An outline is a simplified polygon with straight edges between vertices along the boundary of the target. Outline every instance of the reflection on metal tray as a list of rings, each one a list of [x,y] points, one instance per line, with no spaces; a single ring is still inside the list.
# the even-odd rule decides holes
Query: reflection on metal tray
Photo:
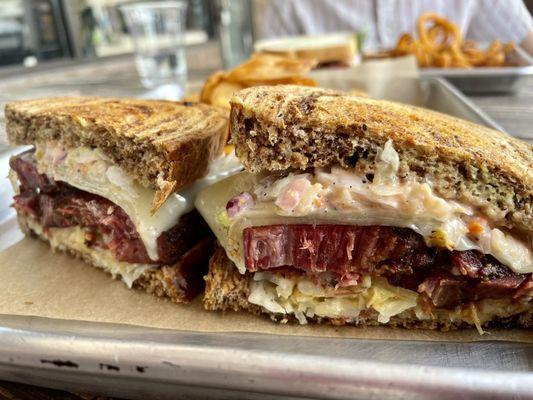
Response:
[[[194,333],[142,328],[123,325],[99,324],[70,321],[57,321],[37,318],[3,317],[0,332],[0,376],[4,379],[51,387],[138,399],[152,398],[169,399],[271,399],[280,397],[346,399],[385,399],[520,398],[531,398],[533,346],[499,342],[449,343],[314,338],[267,335]]]
[[[509,55],[510,62],[517,66],[499,67],[477,67],[468,69],[454,68],[428,68],[420,70],[422,77],[443,77],[447,79],[463,92],[470,93],[500,93],[511,92],[516,88],[520,78],[524,76],[533,75],[533,58],[526,51],[519,47],[516,47],[515,51]]]
[[[327,80],[318,80],[319,85],[326,87],[345,91],[354,89],[363,91],[373,98],[390,100],[427,108],[467,120],[505,132],[503,128],[488,116],[478,107],[451,84],[442,78],[425,78],[421,79],[413,78],[360,79],[356,76],[332,73],[327,76]]]
[[[414,398],[531,398],[533,383],[533,345],[498,342],[456,343],[312,338],[270,335],[196,333],[97,323],[56,320],[33,317],[0,316],[0,378],[44,386],[129,398],[194,399],[217,398],[273,399],[282,396],[293,398],[405,399]],[[383,86],[380,93],[369,85],[354,85],[372,95],[423,106],[493,127],[498,127],[447,83],[437,79],[419,81],[397,79]],[[6,180],[0,180],[0,232],[14,222],[14,214],[7,210],[12,193]],[[7,151],[0,156],[0,170],[7,170]]]

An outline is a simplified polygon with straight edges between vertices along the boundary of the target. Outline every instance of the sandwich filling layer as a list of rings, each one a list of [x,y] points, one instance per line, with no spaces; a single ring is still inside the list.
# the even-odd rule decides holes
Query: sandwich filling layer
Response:
[[[250,272],[264,271],[286,274],[287,268],[295,276],[302,274],[313,279],[317,285],[339,289],[359,288],[366,278],[383,277],[389,284],[422,294],[431,306],[439,308],[450,308],[489,298],[518,298],[528,293],[532,286],[531,274],[517,274],[489,255],[484,255],[477,251],[455,251],[434,247],[428,247],[420,235],[408,229],[382,226],[318,225],[280,225],[249,228],[245,229],[244,243],[246,254],[245,268]]]
[[[338,224],[391,226],[408,228],[421,235],[428,246],[460,251],[475,250],[491,255],[517,273],[533,273],[532,237],[530,232],[522,235],[526,239],[520,239],[510,231],[492,225],[490,216],[466,204],[440,197],[431,189],[431,182],[418,182],[407,177],[403,179],[398,178],[399,158],[390,141],[378,153],[373,174],[365,174],[334,167],[329,170],[317,169],[308,173],[292,173],[266,176],[253,184],[249,191],[243,192],[231,199],[218,219],[228,227],[228,254],[243,273],[246,249],[242,245],[243,232],[249,227],[280,224],[289,221],[293,224]]]
[[[250,278],[248,301],[272,313],[293,314],[303,323],[306,317],[356,318],[362,309],[371,309],[378,313],[380,322],[386,323],[391,317],[408,310],[416,312],[417,318],[431,318],[434,312],[460,313],[468,309],[477,325],[475,304],[495,304],[504,300],[511,307],[505,315],[512,315],[514,310],[528,310],[533,294],[533,264],[531,232],[518,232],[493,224],[489,207],[481,209],[450,199],[445,199],[434,192],[430,181],[421,182],[408,176],[399,177],[399,158],[390,141],[377,154],[372,175],[335,167],[308,171],[277,173],[255,177],[246,173],[202,191],[197,201],[197,206],[240,273]],[[485,309],[482,323],[490,319],[491,310]]]
[[[259,272],[254,274],[250,282],[250,294],[248,298],[249,302],[263,307],[270,312],[280,314],[294,314],[300,323],[306,323],[308,318],[318,317],[337,318],[357,318],[362,310],[371,308],[378,312],[378,322],[387,323],[390,317],[417,306],[417,293],[403,288],[394,287],[382,278],[376,278],[373,283],[369,276],[351,290],[340,290],[317,284],[307,277],[287,278],[281,275],[265,272]]]
[[[45,230],[34,218],[29,218],[25,221],[29,228],[38,235],[49,240],[50,244],[53,249],[75,251],[89,258],[91,263],[96,266],[103,269],[114,277],[120,277],[130,289],[134,282],[146,271],[154,267],[152,265],[126,262],[117,260],[112,251],[102,248],[91,247],[86,239],[88,231],[78,226],[63,228],[49,228]]]
[[[292,315],[302,324],[306,324],[308,319],[323,318],[334,320],[338,324],[357,322],[360,317],[367,315],[369,311],[377,314],[377,322],[388,323],[392,317],[415,318],[421,321],[447,321],[453,323],[466,322],[477,327],[482,334],[482,326],[496,318],[505,318],[531,310],[531,296],[523,296],[517,299],[509,298],[482,299],[460,307],[448,308],[435,308],[427,304],[425,298],[417,292],[392,285],[382,278],[366,278],[362,284],[356,287],[342,290],[317,284],[307,277],[286,278],[283,275],[265,272],[258,272],[249,277],[249,291],[248,302],[261,307],[266,312],[282,317]]]
[[[94,249],[100,255],[105,254],[106,266],[120,265],[120,268],[108,272],[121,276],[129,286],[146,269],[161,265],[173,265],[191,248],[201,240],[209,235],[208,227],[198,213],[194,210],[182,215],[175,225],[161,233],[156,239],[157,252],[158,258],[154,261],[150,256],[129,215],[120,206],[101,196],[81,190],[62,181],[57,181],[45,174],[39,173],[33,151],[29,151],[14,157],[9,161],[14,174],[13,179],[18,192],[14,198],[14,206],[17,212],[33,222],[32,227],[38,227],[43,234],[36,232],[52,241],[64,240],[69,242],[63,244],[68,248],[76,250],[82,243],[85,250]]]
[[[178,224],[180,218],[194,209],[194,203],[197,193],[204,187],[236,172],[241,169],[241,165],[233,154],[225,155],[214,161],[207,177],[196,182],[180,192],[170,196],[154,214],[151,209],[155,193],[154,189],[144,187],[137,182],[120,167],[114,164],[103,152],[96,148],[80,147],[66,149],[60,142],[48,142],[46,143],[37,143],[35,155],[39,173],[43,174],[56,181],[64,182],[83,191],[100,196],[119,206],[126,213],[143,243],[149,259],[156,262],[162,258],[159,252],[158,240],[162,234]]]

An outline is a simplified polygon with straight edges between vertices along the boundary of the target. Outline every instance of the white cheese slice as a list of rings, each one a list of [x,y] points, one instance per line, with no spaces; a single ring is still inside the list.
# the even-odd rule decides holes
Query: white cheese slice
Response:
[[[448,231],[452,231],[457,221],[452,218],[446,221],[444,225],[441,221],[424,215],[412,216],[407,216],[400,214],[394,209],[371,207],[362,207],[358,210],[344,211],[333,211],[326,214],[322,213],[315,213],[303,216],[287,216],[277,214],[272,204],[258,203],[230,220],[222,221],[228,200],[242,192],[251,192],[256,184],[256,178],[245,171],[213,185],[200,192],[196,201],[196,207],[207,222],[221,244],[225,249],[228,256],[235,264],[241,273],[245,273],[242,239],[242,232],[246,227],[282,224],[330,224],[375,225],[392,226],[409,228],[422,235],[427,240],[433,231],[444,228]],[[489,247],[482,247],[467,237],[464,233],[458,232],[456,241],[453,248],[460,251],[471,250],[479,250],[492,255],[515,272],[520,274],[533,272],[532,252],[527,244],[508,234],[504,234],[494,228],[495,233],[502,233],[495,236],[495,242]]]
[[[93,149],[86,147],[73,148],[66,151],[57,143],[53,144],[48,143],[42,148],[38,146],[36,154],[40,170],[56,180],[63,181],[79,189],[104,197],[122,208],[130,218],[146,248],[149,257],[154,261],[158,260],[157,239],[161,234],[178,223],[180,217],[193,210],[196,196],[201,189],[221,179],[239,171],[242,167],[237,158],[232,154],[220,157],[212,163],[210,171],[206,177],[197,181],[180,192],[170,196],[155,214],[151,214],[151,205],[155,193],[153,189],[144,187],[127,174],[123,169],[117,166],[98,149]]]

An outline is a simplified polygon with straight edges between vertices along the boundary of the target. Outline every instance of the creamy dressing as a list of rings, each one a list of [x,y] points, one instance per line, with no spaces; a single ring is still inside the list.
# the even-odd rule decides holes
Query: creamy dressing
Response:
[[[230,259],[234,262],[241,273],[246,271],[243,257],[242,232],[246,227],[280,224],[339,224],[392,226],[409,228],[422,235],[428,245],[461,251],[478,250],[486,254],[490,254],[517,273],[533,273],[533,257],[530,243],[520,240],[509,233],[490,226],[490,220],[468,205],[440,197],[433,191],[431,182],[418,182],[408,179],[401,181],[398,176],[400,158],[389,140],[382,150],[378,152],[373,180],[355,171],[334,167],[329,170],[317,169],[312,173],[290,173],[286,176],[270,175],[258,181],[249,174],[242,174],[207,189],[198,196],[197,207],[224,246]],[[230,218],[225,211],[225,203],[234,196],[246,190],[253,195],[255,202]]]
[[[96,148],[82,147],[67,149],[63,148],[61,144],[56,142],[42,145],[36,145],[36,157],[38,161],[39,171],[46,174],[56,180],[65,182],[77,188],[103,197],[120,206],[130,218],[146,248],[149,258],[158,261],[157,239],[162,233],[176,225],[181,216],[193,210],[196,196],[201,189],[240,170],[242,166],[234,154],[224,155],[213,161],[208,175],[169,197],[153,215],[151,211],[151,206],[156,190],[142,186],[120,167],[116,165],[100,150]]]

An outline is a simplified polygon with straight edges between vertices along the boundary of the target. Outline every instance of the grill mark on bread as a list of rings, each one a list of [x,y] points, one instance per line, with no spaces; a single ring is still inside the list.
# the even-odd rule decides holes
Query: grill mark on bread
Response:
[[[9,141],[14,144],[33,144],[39,141],[61,140],[67,147],[84,146],[97,147],[144,186],[156,189],[157,193],[153,205],[155,211],[170,194],[204,176],[209,169],[209,161],[221,152],[226,140],[227,116],[217,108],[202,104],[187,106],[180,102],[133,99],[122,99],[87,97],[67,97],[20,101],[6,104],[6,130]]]

